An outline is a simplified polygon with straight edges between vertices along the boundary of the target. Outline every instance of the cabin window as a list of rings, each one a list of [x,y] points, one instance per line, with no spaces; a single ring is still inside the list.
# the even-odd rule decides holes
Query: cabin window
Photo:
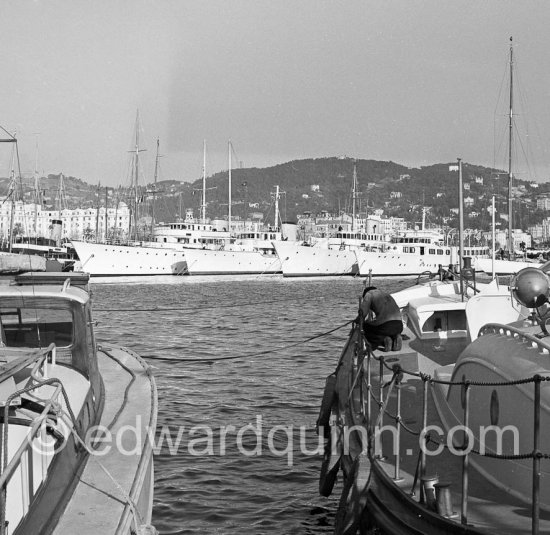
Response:
[[[442,331],[466,331],[467,327],[466,322],[466,318],[464,310],[450,310],[448,311],[438,311],[433,314],[426,320],[422,326],[422,332],[426,333]]]
[[[444,253],[442,249],[438,249],[437,252],[438,255],[443,255]]]
[[[0,311],[0,320],[3,333],[2,338],[7,347],[17,347],[44,348],[54,342],[58,348],[67,348],[73,344],[73,320],[71,310],[67,308],[50,308],[44,309],[34,308],[1,306]]]
[[[435,255],[435,249],[429,249],[429,254],[431,255]]]

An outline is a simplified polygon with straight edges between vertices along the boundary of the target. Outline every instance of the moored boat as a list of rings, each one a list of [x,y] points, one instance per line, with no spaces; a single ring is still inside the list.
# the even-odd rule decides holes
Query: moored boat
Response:
[[[281,264],[281,268],[284,277],[315,277],[319,276],[352,275],[357,274],[357,264],[355,255],[352,249],[339,246],[333,247],[328,247],[328,240],[318,241],[310,246],[299,242],[281,241],[273,243]]]
[[[550,509],[550,480],[548,420],[550,416],[550,392],[545,386],[550,379],[550,340],[545,324],[549,312],[543,306],[550,295],[550,278],[540,270],[530,268],[521,272],[508,288],[492,283],[483,286],[462,280],[468,294],[460,291],[460,282],[433,282],[394,293],[405,321],[402,350],[388,353],[367,346],[358,317],[334,373],[328,379],[318,422],[327,438],[320,484],[321,494],[333,492],[337,471],[343,472],[342,495],[336,519],[336,533],[367,533],[374,525],[383,533],[401,534],[476,533],[541,533],[550,530],[550,521],[545,512]]]
[[[0,396],[2,408],[2,461],[0,485],[3,506],[0,513],[0,534],[71,534],[112,533],[123,534],[152,532],[151,519],[154,484],[153,469],[153,439],[156,427],[157,397],[155,382],[148,365],[132,351],[112,345],[100,346],[94,335],[90,294],[87,290],[89,275],[81,273],[27,273],[16,278],[14,283],[0,285]]]
[[[355,250],[358,273],[362,276],[402,276],[417,275],[424,272],[437,273],[440,267],[446,268],[451,265],[458,265],[460,261],[459,247],[445,245],[443,238],[438,232],[428,231],[407,231],[392,237],[390,243],[379,251],[373,251],[366,248],[359,248]],[[472,259],[487,258],[489,254],[488,247],[477,246],[464,247],[464,256]],[[476,271],[483,271],[479,267]],[[472,262],[473,267],[477,265]]]
[[[231,240],[219,247],[213,248],[190,248],[185,251],[186,266],[183,274],[196,275],[224,275],[247,274],[275,274],[281,272],[281,262],[272,243],[282,240],[282,234],[275,228],[267,228],[265,229],[255,229],[236,236]],[[173,267],[174,274],[179,274],[177,266]]]

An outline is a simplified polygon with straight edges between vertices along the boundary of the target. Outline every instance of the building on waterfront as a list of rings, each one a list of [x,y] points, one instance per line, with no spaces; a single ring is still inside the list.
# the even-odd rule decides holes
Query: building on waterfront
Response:
[[[0,238],[8,241],[11,227],[15,236],[27,239],[43,238],[54,239],[54,221],[61,221],[61,241],[67,241],[73,239],[92,238],[96,237],[100,240],[113,237],[122,238],[127,237],[130,224],[130,212],[128,206],[121,201],[116,207],[105,209],[106,207],[81,209],[69,209],[57,210],[43,207],[39,204],[16,201],[12,203],[8,200],[4,199],[0,205]]]
[[[531,234],[520,229],[513,229],[512,234],[514,250],[520,251],[523,243],[526,248],[532,247],[532,238]],[[508,229],[504,230],[497,230],[495,233],[495,242],[498,248],[507,249],[508,239]],[[481,233],[487,244],[492,242],[492,231],[489,231]]]
[[[550,217],[547,217],[540,223],[536,225],[529,227],[528,231],[531,235],[533,239],[536,243],[546,243],[550,242]]]

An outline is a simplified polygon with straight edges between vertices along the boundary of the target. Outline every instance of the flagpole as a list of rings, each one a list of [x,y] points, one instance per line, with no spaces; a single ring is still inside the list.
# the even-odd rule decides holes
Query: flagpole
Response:
[[[464,295],[463,292],[463,262],[464,254],[463,237],[464,231],[463,208],[463,187],[462,166],[462,162],[461,158],[458,158],[459,184],[459,262],[460,284],[462,299]]]
[[[496,235],[495,230],[495,197],[493,194],[492,199],[492,278],[494,281],[495,277],[495,239]]]

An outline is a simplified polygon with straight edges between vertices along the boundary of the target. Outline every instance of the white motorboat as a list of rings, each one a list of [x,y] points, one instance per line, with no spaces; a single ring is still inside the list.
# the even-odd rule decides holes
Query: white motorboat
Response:
[[[28,273],[17,277],[14,283],[0,285],[0,416],[2,423],[2,442],[0,534],[20,535],[49,533],[63,535],[101,533],[125,534],[152,532],[151,519],[154,484],[153,469],[153,443],[157,414],[157,395],[155,381],[147,364],[132,351],[113,345],[100,345],[93,332],[92,305],[87,288],[89,276],[82,273]]]

